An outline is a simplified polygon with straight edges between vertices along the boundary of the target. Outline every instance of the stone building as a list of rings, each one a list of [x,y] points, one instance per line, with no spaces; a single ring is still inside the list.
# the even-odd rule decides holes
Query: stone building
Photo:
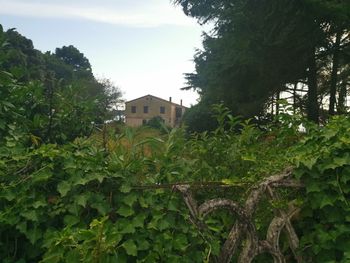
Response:
[[[125,121],[127,126],[136,127],[145,124],[154,117],[159,116],[164,120],[165,125],[172,127],[176,127],[180,124],[182,117],[184,113],[187,108],[182,105],[182,99],[180,104],[173,103],[170,96],[169,101],[162,99],[152,95],[147,95],[142,97],[132,100],[126,102],[125,113]]]

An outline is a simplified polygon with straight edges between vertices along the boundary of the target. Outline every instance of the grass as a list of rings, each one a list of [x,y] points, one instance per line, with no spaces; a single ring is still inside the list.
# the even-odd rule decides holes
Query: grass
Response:
[[[164,138],[166,135],[157,129],[146,126],[134,127],[127,127],[124,123],[120,123],[112,122],[114,123],[109,123],[104,127],[97,127],[89,139],[95,144],[101,146],[101,145],[105,148],[110,152],[116,151],[121,147],[125,149],[130,149],[134,146],[140,144],[145,141],[150,139],[159,138]],[[143,146],[142,149],[145,155],[151,154],[151,149],[147,146]]]

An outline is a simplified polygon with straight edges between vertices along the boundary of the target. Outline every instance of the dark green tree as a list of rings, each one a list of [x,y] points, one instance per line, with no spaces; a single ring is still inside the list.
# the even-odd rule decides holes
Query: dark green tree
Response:
[[[215,103],[222,102],[230,108],[235,114],[250,118],[264,115],[270,107],[270,101],[280,93],[288,90],[289,86],[299,82],[304,83],[308,86],[305,106],[308,118],[318,123],[319,117],[319,76],[322,70],[322,65],[329,55],[334,53],[334,49],[330,48],[330,39],[334,38],[334,28],[342,27],[343,33],[349,30],[349,1],[269,0],[258,1],[250,0],[237,0],[233,1],[223,0],[176,0],[175,3],[181,5],[187,15],[197,18],[200,23],[212,23],[214,27],[210,35],[204,35],[203,50],[195,54],[196,72],[191,74],[187,74],[188,88],[193,88],[199,91],[202,102],[208,105]],[[338,63],[334,63],[336,69]]]
[[[61,48],[56,48],[55,52],[55,56],[60,59],[66,64],[71,66],[77,77],[84,78],[93,78],[91,65],[89,61],[77,48],[72,45],[68,45],[70,46],[64,46]]]

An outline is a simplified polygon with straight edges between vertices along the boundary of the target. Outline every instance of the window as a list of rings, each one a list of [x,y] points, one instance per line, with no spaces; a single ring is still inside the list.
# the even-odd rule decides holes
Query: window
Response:
[[[143,112],[146,113],[148,113],[148,106],[144,106]]]
[[[146,125],[147,124],[147,120],[145,119],[143,119],[142,122],[143,125]]]
[[[181,118],[182,114],[182,108],[178,107],[176,107],[175,112],[176,119],[177,118]]]
[[[165,108],[166,107],[162,106],[160,108],[160,114],[165,114]]]
[[[131,106],[131,113],[136,113],[136,106]]]

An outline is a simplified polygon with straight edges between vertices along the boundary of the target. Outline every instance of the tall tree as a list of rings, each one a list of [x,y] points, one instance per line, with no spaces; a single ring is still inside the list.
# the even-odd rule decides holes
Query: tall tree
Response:
[[[188,88],[197,89],[200,93],[202,102],[209,104],[215,102],[224,102],[233,112],[247,117],[251,117],[263,114],[266,109],[266,105],[276,93],[283,92],[288,85],[300,82],[307,83],[309,87],[306,106],[308,118],[318,123],[319,118],[318,75],[323,71],[320,67],[322,60],[326,59],[325,51],[329,53],[329,34],[327,30],[330,25],[341,25],[349,30],[349,9],[350,3],[346,1],[306,0],[204,0],[175,0],[174,2],[182,6],[185,13],[190,16],[197,18],[200,23],[212,22],[214,28],[211,35],[205,35],[203,43],[204,49],[195,55],[196,73],[187,74]]]
[[[54,55],[59,59],[63,61],[66,64],[72,67],[74,74],[76,78],[93,79],[93,77],[91,65],[89,61],[77,48],[72,45],[68,45],[70,46],[64,46],[61,48],[56,48],[55,53]]]
[[[335,111],[336,97],[337,85],[339,62],[339,53],[341,38],[342,34],[341,30],[336,33],[335,39],[333,55],[332,68],[330,86],[330,94],[329,113],[330,115],[334,115]]]

